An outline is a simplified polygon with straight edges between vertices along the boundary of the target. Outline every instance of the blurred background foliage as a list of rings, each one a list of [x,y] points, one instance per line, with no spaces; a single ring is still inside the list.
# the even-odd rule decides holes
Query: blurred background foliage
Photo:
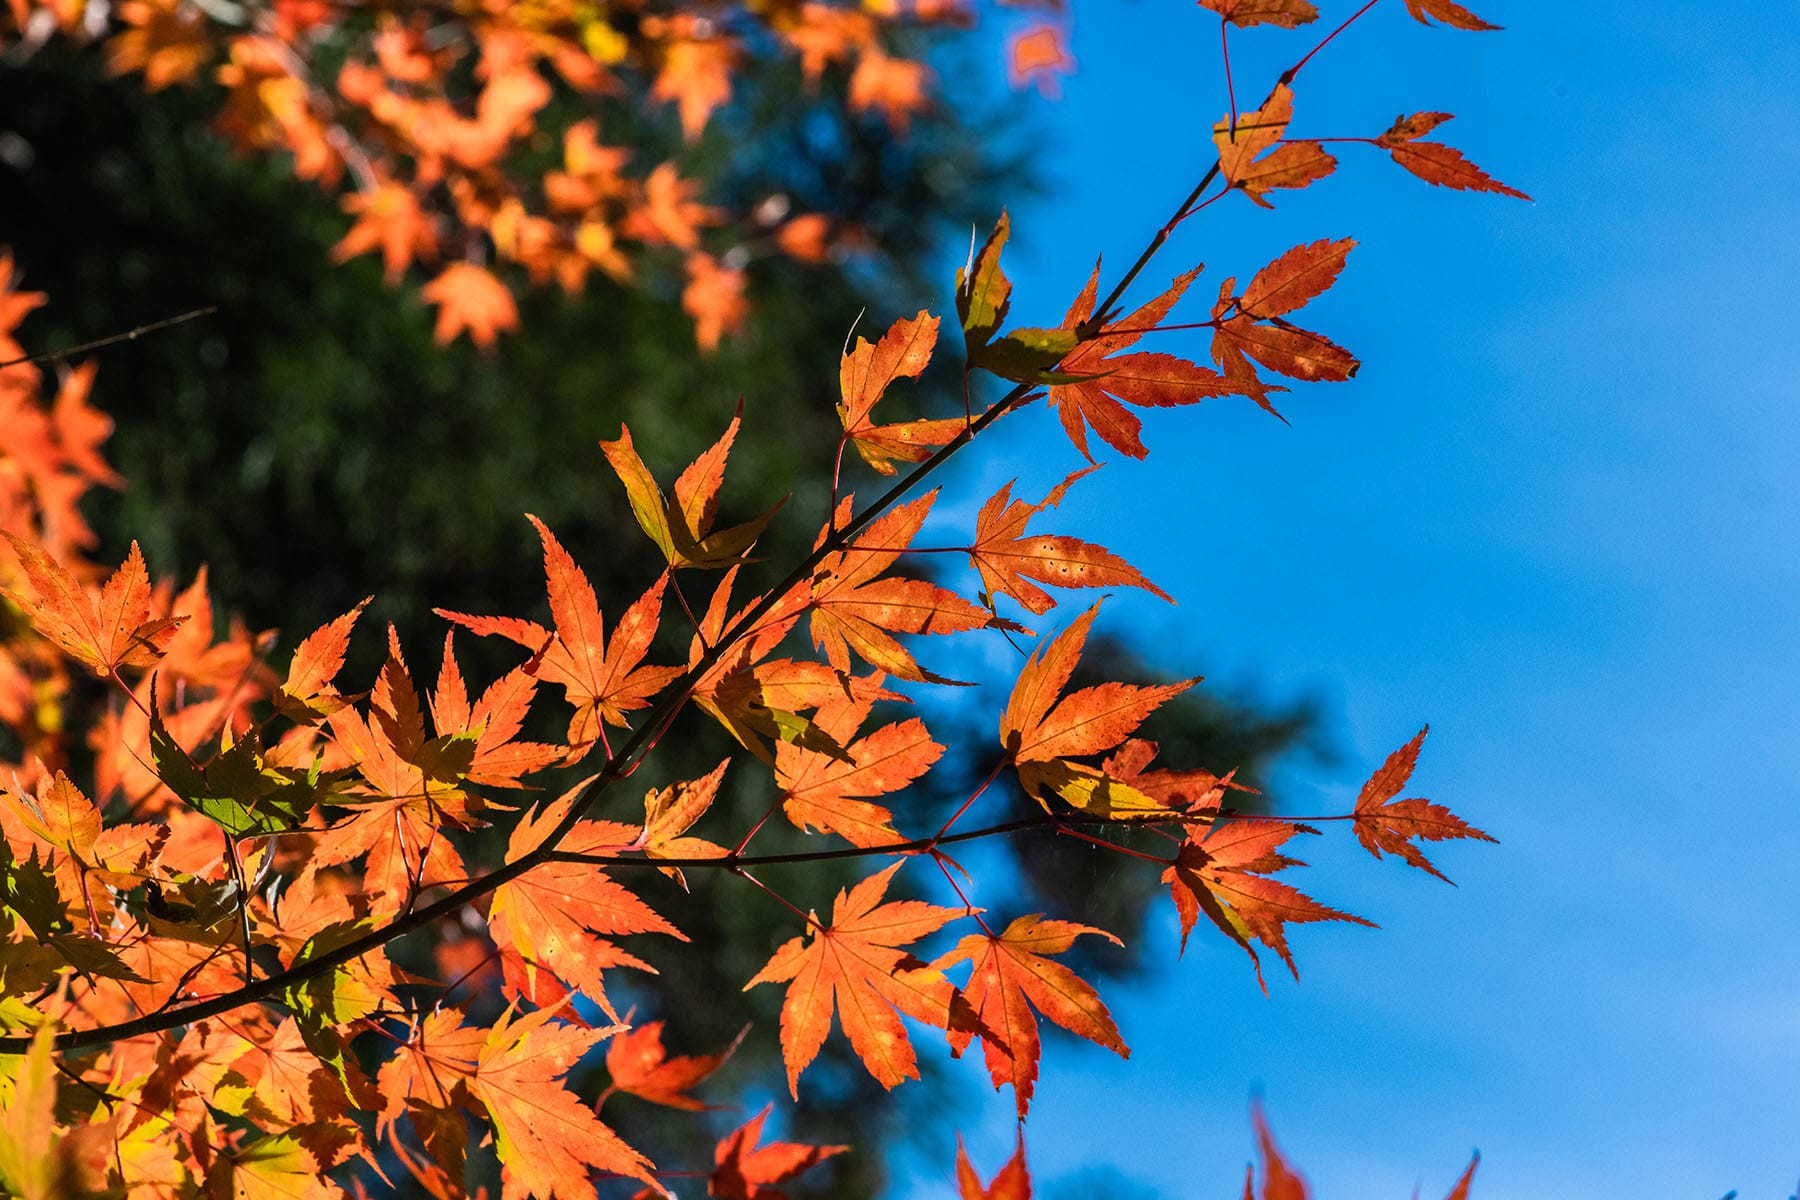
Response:
[[[188,576],[205,563],[220,610],[281,631],[275,662],[306,632],[375,593],[345,679],[372,679],[387,621],[396,625],[421,684],[432,678],[445,626],[429,609],[544,617],[541,549],[521,513],[540,515],[587,568],[606,612],[617,613],[660,568],[595,445],[628,423],[643,455],[665,479],[719,435],[742,396],[746,418],[726,476],[724,519],[741,519],[793,493],[759,553],[779,564],[805,550],[826,506],[839,353],[853,324],[872,335],[897,316],[944,303],[946,247],[1032,192],[1013,104],[940,103],[904,137],[844,109],[841,86],[805,87],[792,62],[749,74],[699,146],[682,152],[672,120],[647,120],[623,104],[603,116],[609,139],[642,147],[645,162],[681,154],[737,209],[776,194],[862,229],[867,251],[813,267],[776,255],[752,261],[749,330],[703,358],[679,304],[679,262],[626,288],[597,275],[579,298],[540,290],[524,301],[522,330],[485,356],[464,341],[438,348],[417,292],[384,286],[376,260],[330,261],[347,219],[278,161],[237,157],[209,134],[206,87],[146,95],[138,81],[108,78],[96,58],[56,43],[0,66],[0,244],[14,248],[27,285],[51,296],[21,331],[33,350],[52,351],[208,305],[217,313],[102,352],[95,401],[118,421],[106,452],[130,486],[91,500],[101,561],[117,561],[135,537],[158,574]],[[615,999],[668,1022],[672,1053],[708,1053],[727,1045],[747,1019],[756,1026],[712,1096],[781,1079],[776,1029],[781,988],[738,989],[793,931],[791,916],[724,880],[697,874],[690,895],[652,875],[646,896],[694,940],[690,948],[641,947],[662,973],[621,980]],[[887,1096],[834,1038],[808,1077],[790,1127],[805,1141],[854,1143],[863,1150],[810,1175],[795,1195],[869,1196],[882,1190],[881,1146],[916,1137],[939,1156],[956,1103],[940,1079]],[[998,852],[1023,889],[1017,911],[1041,910],[1116,931],[1129,949],[1077,947],[1084,975],[1115,978],[1145,968],[1139,952],[1157,880],[1092,845],[1035,835]],[[1261,788],[1284,756],[1323,747],[1312,705],[1233,701],[1199,689],[1157,714],[1150,729],[1168,764],[1240,770],[1239,780]],[[661,1164],[707,1154],[690,1121],[618,1096],[604,1114]],[[955,749],[907,802],[907,827],[931,828],[990,765]],[[711,725],[689,720],[665,744],[645,785],[702,774],[733,748]],[[869,864],[853,862],[769,871],[769,885],[819,909]],[[1114,678],[1146,681],[1171,675],[1139,648],[1117,640],[1086,657]],[[774,799],[768,775],[739,765],[728,777],[729,800],[743,828]],[[476,681],[516,665],[516,650],[463,636],[457,652]],[[919,396],[922,416],[959,409],[948,371]],[[666,608],[663,660],[683,656],[687,638],[677,606]],[[792,848],[801,836],[778,822],[758,837],[759,849]],[[414,941],[400,955],[411,968],[432,974],[430,948]],[[696,606],[712,581],[683,578]],[[945,78],[984,68],[938,61]]]

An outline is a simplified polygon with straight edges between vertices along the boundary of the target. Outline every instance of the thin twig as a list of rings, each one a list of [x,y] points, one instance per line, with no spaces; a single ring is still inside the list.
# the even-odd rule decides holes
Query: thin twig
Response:
[[[0,369],[26,364],[33,364],[46,361],[58,361],[123,342],[133,341],[142,336],[195,319],[215,314],[219,311],[217,306],[207,306],[134,328],[128,331],[87,342],[63,350],[46,352],[0,362]]]

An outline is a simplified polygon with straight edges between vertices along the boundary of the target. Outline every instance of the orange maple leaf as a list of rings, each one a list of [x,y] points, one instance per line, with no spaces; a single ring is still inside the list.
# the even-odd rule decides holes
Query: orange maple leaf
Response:
[[[587,747],[597,740],[601,722],[625,728],[627,712],[647,706],[654,695],[681,671],[679,667],[643,665],[658,626],[666,577],[660,578],[621,615],[609,642],[604,635],[604,619],[586,574],[543,522],[527,513],[542,541],[547,589],[555,631],[521,618],[477,616],[440,609],[436,613],[483,636],[500,635],[531,650],[534,656],[525,669],[539,680],[563,686],[566,698],[576,709],[570,720],[567,737],[572,747]]]
[[[1000,722],[1000,741],[1018,771],[1022,788],[1049,810],[1041,792],[1048,788],[1074,807],[1101,815],[1129,816],[1168,815],[1167,807],[1123,781],[1111,777],[1102,769],[1066,760],[1101,753],[1127,739],[1151,712],[1199,681],[1198,677],[1167,685],[1137,686],[1110,682],[1061,695],[1081,655],[1091,624],[1099,609],[1098,602],[1060,634],[1037,648],[1020,672]]]
[[[842,356],[840,367],[841,402],[836,406],[847,437],[867,464],[883,475],[896,474],[895,460],[918,463],[962,432],[968,423],[961,419],[922,420],[879,426],[872,421],[872,410],[895,378],[919,378],[929,362],[939,330],[939,318],[921,310],[915,317],[897,320],[874,345],[859,336],[854,349]]]
[[[986,627],[1019,628],[952,592],[922,580],[882,575],[911,543],[939,493],[935,489],[880,516],[856,538],[853,547],[825,556],[808,585],[809,628],[815,646],[823,649],[834,670],[849,675],[851,648],[873,667],[895,677],[920,682],[951,683],[923,668],[891,634],[948,634]],[[850,497],[845,498],[833,523],[850,512]]]
[[[449,266],[420,291],[423,299],[439,306],[434,338],[440,344],[447,344],[466,330],[472,341],[485,350],[494,347],[500,332],[518,330],[519,315],[511,292],[489,271],[470,262],[459,262]]]
[[[898,791],[923,775],[946,749],[932,740],[923,722],[917,718],[888,724],[855,741],[850,740],[868,716],[877,693],[867,692],[861,697],[843,695],[820,706],[812,722],[815,728],[843,749],[834,755],[785,741],[775,744],[775,779],[782,792],[783,811],[798,828],[809,831],[815,826],[839,834],[856,845],[868,847],[900,841],[889,810],[866,799]],[[879,673],[868,682],[879,688]]]
[[[647,858],[718,858],[727,855],[725,848],[706,839],[687,835],[687,830],[713,805],[730,759],[725,759],[705,776],[695,780],[684,780],[650,792],[645,797],[646,814],[641,848]],[[685,889],[687,885],[682,872],[678,867],[659,868]]]
[[[1235,389],[1216,372],[1170,354],[1158,352],[1123,353],[1160,322],[1200,272],[1199,267],[1176,278],[1168,290],[1129,315],[1112,322],[1066,356],[1058,367],[1058,374],[1084,378],[1050,387],[1049,398],[1073,444],[1090,462],[1094,460],[1087,441],[1087,426],[1120,452],[1141,460],[1148,452],[1139,437],[1142,422],[1124,407],[1124,403],[1140,407],[1167,407],[1191,404],[1207,397],[1230,394]],[[1076,331],[1095,314],[1099,263],[1066,314],[1061,328]]]
[[[928,103],[926,91],[932,76],[931,70],[922,63],[890,56],[871,45],[863,51],[849,82],[848,101],[853,112],[862,113],[871,109],[878,110],[892,127],[903,135],[909,131],[911,115],[924,110]]]
[[[768,1104],[756,1116],[721,1140],[715,1150],[715,1168],[708,1181],[708,1195],[723,1200],[785,1200],[785,1194],[771,1186],[795,1177],[828,1158],[847,1151],[850,1147],[842,1145],[813,1145],[779,1142],[759,1146],[763,1125],[773,1106]]]
[[[1298,972],[1285,938],[1285,924],[1336,920],[1374,927],[1372,922],[1322,905],[1289,886],[1266,876],[1302,862],[1277,852],[1279,846],[1295,835],[1317,833],[1312,827],[1285,821],[1253,819],[1214,825],[1202,838],[1192,825],[1175,859],[1164,872],[1162,880],[1170,885],[1181,923],[1183,948],[1200,912],[1251,956],[1259,980],[1266,989],[1253,939],[1276,951],[1297,979]]]
[[[331,251],[332,260],[340,263],[358,255],[379,250],[384,264],[384,279],[391,285],[397,282],[414,260],[434,258],[437,250],[437,238],[433,220],[424,210],[412,188],[393,181],[383,181],[371,191],[348,194],[343,200],[344,209],[356,216],[356,221]]]
[[[629,1093],[652,1103],[687,1111],[701,1111],[713,1108],[686,1093],[717,1070],[735,1051],[745,1036],[748,1027],[723,1051],[714,1055],[669,1057],[662,1042],[664,1023],[657,1021],[644,1024],[614,1037],[607,1047],[606,1066],[613,1090]]]
[[[738,56],[737,44],[728,38],[715,37],[702,39],[678,38],[666,44],[662,66],[652,86],[651,95],[658,100],[677,102],[684,138],[691,142],[699,137],[713,111],[730,100],[732,71]]]
[[[1020,32],[1010,40],[1007,56],[1009,82],[1016,91],[1034,82],[1041,95],[1054,99],[1060,95],[1059,74],[1071,74],[1076,68],[1076,61],[1066,46],[1063,32],[1057,25],[1045,23]]]
[[[701,188],[699,181],[682,179],[674,162],[663,162],[653,169],[644,182],[643,201],[628,214],[623,227],[625,234],[653,245],[668,244],[684,250],[694,250],[699,246],[699,227],[719,223],[723,218],[722,211],[696,202],[693,197]]]
[[[1452,147],[1443,144],[1418,140],[1434,128],[1453,117],[1449,113],[1422,112],[1398,117],[1395,124],[1374,140],[1375,144],[1388,151],[1397,163],[1426,182],[1458,190],[1494,192],[1530,201],[1531,196],[1494,179]]]
[[[633,1177],[668,1195],[651,1173],[651,1162],[612,1132],[562,1081],[591,1047],[612,1031],[561,1023],[555,1007],[515,1017],[509,1009],[489,1030],[462,1026],[460,1014],[443,1008],[432,1013],[379,1073],[379,1089],[390,1101],[383,1121],[390,1123],[400,1108],[410,1112],[416,1125],[428,1111],[480,1106],[492,1123],[501,1170],[502,1200],[555,1196],[561,1200],[598,1200],[591,1173],[598,1171]]]
[[[1079,935],[1094,934],[1121,945],[1118,939],[1102,929],[1033,915],[1017,918],[998,936],[989,932],[967,936],[931,965],[939,969],[967,960],[973,971],[963,993],[976,1014],[986,1063],[996,1087],[1009,1082],[1014,1088],[1018,1118],[1024,1120],[1034,1091],[1040,1055],[1039,1033],[1034,1009],[1057,1024],[1126,1058],[1130,1055],[1113,1020],[1094,988],[1065,966],[1047,957],[1067,951]],[[978,1031],[954,1028],[949,1034],[953,1054],[960,1056]]]
[[[1261,1191],[1261,1200],[1308,1200],[1308,1190],[1304,1179],[1293,1170],[1275,1142],[1259,1102],[1253,1105],[1252,1118],[1263,1168],[1263,1185]],[[1246,1167],[1245,1196],[1250,1199],[1252,1181],[1251,1168]]]
[[[1378,859],[1385,852],[1400,856],[1410,865],[1451,883],[1413,843],[1412,839],[1437,841],[1465,838],[1494,842],[1494,838],[1457,817],[1448,808],[1420,798],[1395,799],[1413,774],[1422,743],[1428,732],[1428,725],[1403,747],[1393,752],[1361,789],[1355,805],[1355,833],[1360,843]]]
[[[1071,474],[1035,505],[1011,498],[1012,480],[987,500],[977,517],[976,537],[969,554],[990,596],[1004,592],[1034,614],[1046,613],[1057,601],[1030,580],[1034,579],[1061,587],[1139,587],[1173,604],[1173,600],[1122,559],[1101,547],[1066,536],[1025,533],[1030,520],[1045,509],[1058,506],[1073,483],[1096,468],[1090,467]]]
[[[945,975],[900,949],[970,912],[916,901],[880,902],[901,863],[896,863],[837,895],[829,927],[810,917],[807,934],[784,943],[746,987],[791,980],[782,1008],[781,1039],[791,1093],[797,1098],[798,1076],[816,1056],[830,1030],[834,1008],[851,1045],[872,1075],[888,1090],[918,1075],[915,1053],[895,1011],[945,1030],[967,1020],[967,1008]]]
[[[1261,108],[1240,113],[1234,123],[1228,116],[1214,127],[1214,139],[1219,151],[1222,173],[1229,187],[1240,189],[1261,207],[1272,207],[1264,194],[1275,188],[1302,188],[1334,171],[1337,161],[1314,141],[1281,142],[1292,116],[1293,94],[1286,83],[1278,85]]]
[[[153,91],[192,79],[213,55],[216,45],[198,10],[183,0],[128,0],[117,9],[120,19],[131,28],[114,35],[106,44],[107,68],[113,75],[142,70],[146,89]]]
[[[604,988],[602,970],[621,965],[653,972],[649,964],[621,949],[611,938],[627,933],[658,932],[686,941],[682,933],[599,867],[577,862],[554,861],[542,864],[495,890],[489,913],[489,932],[500,951],[509,991],[526,995],[539,1004],[561,1000],[557,984],[568,984],[588,996],[611,1018],[618,1019]],[[506,862],[513,862],[535,849],[564,818],[589,781],[583,781],[540,812],[527,813],[509,838]],[[565,837],[558,848],[573,853],[614,853],[634,844],[640,829],[616,822],[581,821]]]
[[[956,1171],[960,1200],[1031,1200],[1031,1182],[1026,1162],[1022,1133],[1017,1134],[1015,1153],[985,1187],[969,1158],[959,1135]]]
[[[433,723],[440,736],[474,738],[473,754],[465,775],[469,782],[499,787],[523,788],[519,777],[563,761],[565,750],[562,746],[514,740],[521,730],[539,680],[526,668],[516,668],[492,683],[472,705],[453,652],[453,633],[446,633],[444,654],[437,686],[430,700]]]
[[[766,528],[780,504],[750,521],[718,531],[713,530],[724,469],[742,418],[741,403],[723,436],[678,475],[671,498],[667,498],[635,449],[629,429],[622,425],[619,439],[600,442],[601,448],[625,488],[633,516],[672,567],[713,568],[729,566],[740,559]]]
[[[296,647],[286,679],[275,697],[276,706],[291,719],[304,722],[330,715],[348,702],[332,684],[345,661],[350,633],[356,621],[373,598],[367,597],[348,612],[315,630]]]
[[[683,311],[694,320],[696,341],[703,353],[712,354],[725,334],[735,334],[741,331],[750,312],[745,295],[747,281],[744,271],[724,264],[710,255],[694,251],[684,260],[687,279],[681,298]]]
[[[35,542],[6,530],[5,535],[17,555],[36,597],[28,597],[10,588],[1,589],[7,598],[27,615],[35,629],[75,659],[89,666],[98,675],[116,677],[121,666],[145,667],[157,663],[185,616],[150,618],[152,592],[141,552],[135,540],[122,566],[111,575],[95,597]]]

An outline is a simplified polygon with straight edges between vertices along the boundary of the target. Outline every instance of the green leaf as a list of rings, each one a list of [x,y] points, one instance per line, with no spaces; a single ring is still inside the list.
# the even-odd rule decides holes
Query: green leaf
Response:
[[[971,359],[971,363],[1006,379],[1031,384],[1060,382],[1060,377],[1053,377],[1048,371],[1079,345],[1078,333],[1070,329],[1033,327],[1015,330],[999,341],[987,346]]]
[[[0,903],[23,919],[36,937],[43,941],[69,929],[65,905],[52,877],[39,862],[35,847],[29,860],[20,862],[13,859],[9,845],[0,840]]]
[[[324,974],[287,988],[283,998],[293,1013],[304,1044],[324,1064],[330,1068],[347,1091],[357,1086],[361,1077],[347,1057],[347,1041],[339,1032],[339,1027],[374,1013],[380,1005],[381,994],[360,976],[352,973],[347,962]],[[294,958],[292,966],[299,967],[374,929],[377,924],[371,917],[331,924],[309,938]]]
[[[152,697],[151,746],[156,772],[164,783],[191,807],[213,820],[233,839],[291,831],[303,827],[308,813],[343,773],[321,771],[318,758],[306,771],[268,766],[261,753],[259,739],[254,729],[220,751],[204,768],[197,767],[168,730]],[[472,763],[473,737],[466,755]]]

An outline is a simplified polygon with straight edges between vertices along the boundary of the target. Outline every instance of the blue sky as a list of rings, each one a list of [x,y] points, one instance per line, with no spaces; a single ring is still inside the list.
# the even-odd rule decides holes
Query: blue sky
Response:
[[[1148,1196],[1232,1195],[1250,1152],[1249,1099],[1261,1093],[1283,1144],[1324,1198],[1441,1196],[1479,1146],[1481,1200],[1585,1195],[1786,1198],[1800,1179],[1800,550],[1800,372],[1793,357],[1800,261],[1800,8],[1478,2],[1505,33],[1478,35],[1417,27],[1389,0],[1308,67],[1298,86],[1296,134],[1374,134],[1405,110],[1457,113],[1439,135],[1536,202],[1430,189],[1370,149],[1346,146],[1338,175],[1262,210],[1220,203],[1184,227],[1147,282],[1207,260],[1197,297],[1305,240],[1350,235],[1361,242],[1337,288],[1302,315],[1364,359],[1356,381],[1287,396],[1288,429],[1241,401],[1150,415],[1147,463],[1113,462],[1066,501],[1060,530],[1106,542],[1180,599],[1178,609],[1121,595],[1105,618],[1166,646],[1171,672],[1328,697],[1345,764],[1289,780],[1290,801],[1307,812],[1347,806],[1363,776],[1428,720],[1433,727],[1414,786],[1500,837],[1501,846],[1449,845],[1433,855],[1460,887],[1366,857],[1345,837],[1314,839],[1305,890],[1381,923],[1381,931],[1318,925],[1294,933],[1301,983],[1274,977],[1266,1000],[1236,948],[1201,929],[1185,958],[1149,985],[1107,994],[1134,1053],[1130,1063],[1066,1041],[1051,1044],[1026,1137],[1042,1195],[1080,1195],[1080,1171],[1104,1166]],[[1098,251],[1119,269],[1209,162],[1208,128],[1224,109],[1215,21],[1189,4],[1075,5],[1076,74],[1042,120],[1045,198],[1017,206],[1010,257],[1022,321],[1054,323]],[[1043,488],[1079,463],[1046,415],[1016,421],[1004,456],[980,468],[981,496],[1015,473]],[[1309,35],[1255,30],[1233,39],[1240,99],[1253,106]],[[1011,1097],[998,1096],[966,1137],[985,1172],[1011,1149]],[[939,1194],[948,1171],[926,1167],[914,1193]]]

